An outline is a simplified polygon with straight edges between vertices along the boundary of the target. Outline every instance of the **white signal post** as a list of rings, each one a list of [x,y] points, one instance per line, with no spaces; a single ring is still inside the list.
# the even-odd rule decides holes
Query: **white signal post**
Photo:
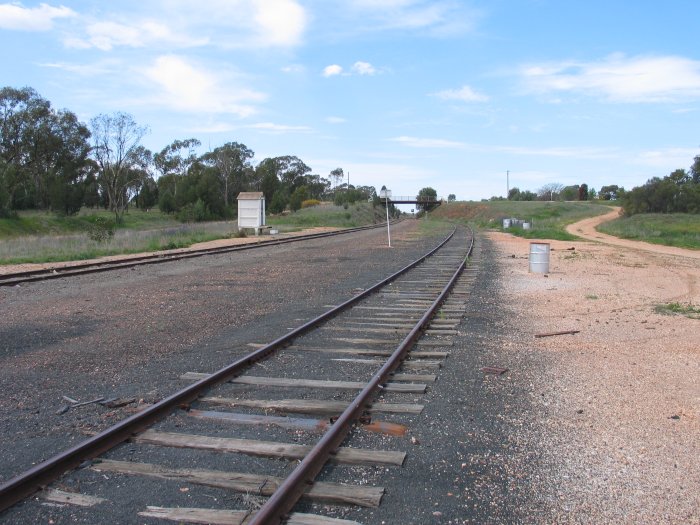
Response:
[[[380,198],[384,198],[385,202],[387,222],[388,246],[391,247],[391,241],[390,226],[388,206],[388,199],[391,198],[391,191],[387,189],[382,189],[380,192]]]

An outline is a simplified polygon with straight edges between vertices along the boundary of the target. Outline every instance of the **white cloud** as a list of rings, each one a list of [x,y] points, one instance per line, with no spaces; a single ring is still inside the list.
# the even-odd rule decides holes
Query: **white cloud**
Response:
[[[13,30],[36,31],[47,31],[52,29],[53,25],[54,19],[73,17],[77,15],[74,11],[65,6],[55,7],[42,3],[37,7],[33,8],[25,8],[19,3],[13,3],[11,4],[0,4],[0,28]]]
[[[84,32],[64,39],[66,46],[76,48],[95,48],[107,51],[119,46],[132,47],[145,47],[160,46],[168,49],[201,46],[210,44],[224,48],[246,48],[289,47],[301,44],[307,24],[307,13],[297,0],[209,0],[199,3],[195,8],[189,0],[161,0],[161,2],[144,2],[138,10],[133,10],[127,15],[117,11],[104,15],[98,20],[84,17]]]
[[[306,25],[306,13],[302,6],[293,0],[253,0],[255,13],[254,17],[259,35],[259,42],[267,46],[294,46],[300,44]]]
[[[362,18],[360,25],[376,30],[421,30],[438,36],[442,36],[463,33],[473,30],[475,23],[481,16],[479,12],[466,6],[462,3],[449,0],[353,0],[351,5]]]
[[[322,72],[322,76],[327,77],[340,75],[347,76],[353,75],[366,76],[372,76],[380,72],[379,70],[369,62],[361,61],[356,61],[350,68],[348,72],[341,66],[337,64],[327,65]]]
[[[325,77],[329,77],[339,75],[343,73],[343,69],[340,65],[334,64],[326,66],[323,70],[322,75]]]
[[[220,72],[215,73],[194,65],[180,57],[172,55],[158,57],[151,66],[140,71],[158,90],[152,103],[163,105],[178,111],[204,113],[225,113],[246,117],[256,113],[256,108],[244,102],[259,102],[265,99],[265,95],[249,89],[237,87],[234,81]]]
[[[532,91],[542,93],[553,93],[569,92],[602,97],[610,101],[623,102],[669,102],[700,98],[700,61],[674,56],[643,56],[629,57],[619,54],[615,54],[596,62],[586,62],[572,61],[528,65],[521,67],[520,74],[527,88]]]
[[[312,131],[311,127],[305,126],[297,126],[283,125],[271,123],[267,122],[268,123],[259,123],[248,126],[250,128],[256,129],[261,131],[270,133],[274,134],[295,133],[308,133]]]
[[[431,95],[444,100],[457,100],[465,102],[481,102],[488,101],[489,97],[475,91],[469,85],[465,85],[459,89],[453,90],[444,90]]]
[[[330,116],[325,119],[327,123],[334,124],[341,124],[346,122],[348,121],[344,118],[335,116]]]
[[[113,60],[105,60],[94,63],[78,64],[62,62],[40,63],[38,65],[45,68],[56,69],[76,74],[82,76],[90,76],[94,77],[100,75],[114,73],[122,69],[119,63]]]
[[[174,32],[167,26],[161,23],[145,20],[129,25],[111,21],[91,23],[86,28],[87,36],[83,38],[77,37],[69,37],[64,42],[67,47],[82,49],[95,48],[105,51],[121,46],[139,48],[153,45],[157,43],[180,47],[189,47],[207,44],[208,38],[194,39],[178,32]]]
[[[353,72],[360,75],[373,75],[377,73],[376,69],[371,63],[360,61],[358,61],[353,64],[352,69]]]

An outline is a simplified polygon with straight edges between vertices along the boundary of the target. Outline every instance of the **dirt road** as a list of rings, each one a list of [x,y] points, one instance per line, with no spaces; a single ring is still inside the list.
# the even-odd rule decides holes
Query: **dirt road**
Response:
[[[621,208],[615,207],[608,213],[594,217],[589,218],[570,225],[566,227],[566,231],[571,234],[578,236],[584,239],[622,247],[648,251],[659,254],[674,255],[693,258],[700,259],[700,251],[660,245],[639,241],[624,239],[599,232],[595,229],[600,224],[617,218],[620,214]]]

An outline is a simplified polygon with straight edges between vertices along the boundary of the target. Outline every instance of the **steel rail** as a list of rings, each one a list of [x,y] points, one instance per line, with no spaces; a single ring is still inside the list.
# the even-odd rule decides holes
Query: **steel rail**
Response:
[[[0,512],[38,491],[67,471],[78,466],[85,461],[95,457],[123,442],[165,417],[176,408],[188,405],[202,395],[209,389],[239,374],[251,365],[265,358],[274,352],[288,345],[294,339],[308,332],[376,291],[410,270],[435,253],[453,237],[456,228],[439,243],[439,244],[416,260],[376,284],[273,341],[243,357],[207,377],[192,384],[86,440],[36,465],[30,469],[0,485]]]
[[[471,255],[474,239],[472,230],[471,241],[467,251],[467,255],[440,294],[380,369],[350,404],[312,449],[258,511],[252,517],[247,525],[271,525],[281,523],[287,519],[293,507],[324,466],[347,436],[353,424],[367,407],[371,397],[373,397],[392,372],[398,367],[408,351],[422,334],[435,313],[447,296],[465,267],[467,258]]]
[[[0,286],[12,286],[20,283],[40,281],[134,267],[149,264],[156,264],[209,255],[216,255],[259,248],[340,235],[385,227],[385,222],[378,224],[340,230],[302,235],[282,239],[264,240],[248,244],[224,247],[198,249],[172,253],[163,253],[129,257],[125,259],[114,261],[92,262],[81,263],[57,268],[30,270],[0,275]]]

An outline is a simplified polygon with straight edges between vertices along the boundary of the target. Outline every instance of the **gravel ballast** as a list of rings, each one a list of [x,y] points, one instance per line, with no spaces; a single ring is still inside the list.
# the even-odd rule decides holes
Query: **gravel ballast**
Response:
[[[553,242],[549,274],[528,273],[529,241],[494,232],[481,235],[472,267],[476,274],[458,334],[436,382],[421,396],[383,396],[386,402],[421,402],[426,408],[420,416],[381,418],[407,424],[410,432],[401,438],[358,433],[348,444],[407,451],[407,460],[402,468],[358,467],[326,470],[326,480],[382,485],[388,488],[379,509],[364,509],[304,503],[300,508],[370,524],[555,523],[700,523],[700,320],[682,315],[664,315],[657,306],[672,303],[700,305],[700,266],[697,259],[586,242]],[[183,386],[178,376],[186,371],[214,371],[250,349],[247,343],[265,343],[396,270],[435,244],[448,230],[420,230],[415,220],[392,228],[392,250],[386,248],[385,230],[285,246],[0,289],[4,314],[0,322],[0,415],[5,445],[0,470],[0,481],[127,415],[128,408],[107,409],[92,404],[59,414],[63,394],[83,401],[102,396],[154,401]],[[187,487],[186,498],[206,507],[208,491]],[[22,524],[22,516],[10,510],[0,520]],[[69,521],[90,523],[89,515],[76,511]],[[503,375],[483,373],[483,367],[507,368]],[[578,333],[538,338],[534,336],[561,331]],[[222,493],[216,496],[235,506],[236,498]],[[129,458],[132,450],[125,446],[115,456]],[[162,459],[177,458],[175,451],[163,450]],[[182,484],[173,483],[172,491],[183,491]]]

